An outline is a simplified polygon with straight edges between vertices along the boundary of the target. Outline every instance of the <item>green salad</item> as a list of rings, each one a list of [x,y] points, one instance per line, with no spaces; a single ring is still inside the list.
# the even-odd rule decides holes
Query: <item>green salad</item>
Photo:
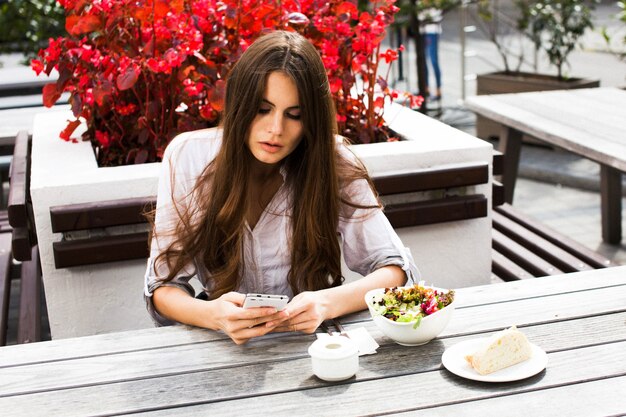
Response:
[[[386,288],[384,294],[375,296],[372,306],[376,313],[393,321],[400,322],[411,322],[415,321],[413,328],[417,328],[420,324],[422,318],[432,314],[442,309],[452,303],[454,299],[454,290],[442,291],[423,287],[421,283],[410,287],[401,287]]]

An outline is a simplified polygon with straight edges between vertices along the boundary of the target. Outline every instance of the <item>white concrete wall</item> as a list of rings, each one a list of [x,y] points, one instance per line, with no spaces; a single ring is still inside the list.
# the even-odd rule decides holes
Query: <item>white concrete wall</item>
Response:
[[[43,276],[43,280],[52,337],[55,339],[151,327],[152,323],[145,311],[142,300],[145,260],[127,261],[72,268],[55,269],[51,242],[62,240],[62,233],[52,233],[49,208],[54,206],[156,195],[159,164],[149,164],[111,168],[98,168],[90,142],[82,142],[75,144],[62,141],[57,136],[72,113],[61,112],[41,114],[36,117],[33,133],[31,176],[31,191]]]
[[[145,261],[129,261],[60,269],[55,268],[51,242],[62,240],[62,235],[52,233],[49,210],[53,206],[118,199],[155,196],[157,187],[159,163],[111,168],[98,168],[90,144],[86,142],[75,144],[64,142],[57,137],[70,116],[68,112],[48,113],[36,116],[33,137],[31,191],[52,337],[55,339],[150,327],[152,324],[145,310],[142,298]],[[395,107],[389,110],[388,117],[396,131],[411,139],[411,141],[355,146],[355,152],[362,157],[371,174],[480,161],[491,162],[491,145],[410,110]],[[399,233],[404,242],[411,250],[424,279],[439,286],[452,288],[488,283],[490,270],[491,216],[487,218],[401,229]],[[491,196],[491,183],[475,187],[471,192]]]

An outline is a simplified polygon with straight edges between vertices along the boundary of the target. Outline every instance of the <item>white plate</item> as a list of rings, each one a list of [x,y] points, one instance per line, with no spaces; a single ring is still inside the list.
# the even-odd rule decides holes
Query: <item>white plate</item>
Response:
[[[481,338],[468,340],[458,343],[446,349],[442,357],[442,364],[451,372],[462,377],[479,381],[492,382],[505,382],[514,381],[530,377],[542,371],[546,367],[548,359],[546,352],[536,345],[531,343],[532,355],[530,359],[487,375],[482,375],[475,371],[465,359],[466,355],[474,353],[481,343],[485,343],[488,338]]]

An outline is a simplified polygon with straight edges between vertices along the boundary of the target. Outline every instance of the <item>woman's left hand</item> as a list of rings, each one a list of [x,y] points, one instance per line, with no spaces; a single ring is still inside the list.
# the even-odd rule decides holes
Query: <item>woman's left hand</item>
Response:
[[[273,331],[280,332],[297,331],[307,333],[314,333],[320,324],[327,318],[328,312],[327,298],[323,296],[324,291],[307,291],[299,294],[294,297],[285,308],[288,313],[289,318],[278,325]],[[266,327],[272,327],[277,323],[271,322],[267,322]]]

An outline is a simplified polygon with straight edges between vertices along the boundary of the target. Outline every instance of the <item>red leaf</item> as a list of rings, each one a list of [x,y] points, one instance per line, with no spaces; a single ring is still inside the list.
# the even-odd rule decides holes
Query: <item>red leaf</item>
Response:
[[[72,77],[72,71],[68,69],[70,68],[64,67],[63,68],[59,68],[59,76],[57,80],[57,87],[58,91],[63,91],[65,87],[68,82]]]
[[[143,52],[147,57],[151,57],[154,55],[155,47],[154,37],[150,37],[150,38],[146,43],[143,48]]]
[[[87,4],[87,3],[91,2],[88,0],[80,0],[76,1],[73,7],[73,10],[77,12],[81,12]],[[69,7],[66,1],[66,9]]]
[[[127,153],[126,158],[126,164],[129,165],[133,162],[137,154],[137,149],[132,149]]]
[[[138,6],[131,9],[132,14],[137,20],[142,21],[147,21],[149,18],[152,12],[151,6],[146,6],[142,7]]]
[[[223,23],[226,28],[229,29],[236,29],[237,27],[237,9],[234,7],[227,7],[227,8],[224,13]]]
[[[169,1],[170,0],[153,0],[155,1],[154,8],[154,19],[156,20],[160,20],[164,18],[170,10]]]
[[[117,78],[116,82],[117,88],[121,91],[127,90],[133,87],[137,81],[140,73],[139,69],[133,66],[129,66],[124,73],[120,74]]]
[[[71,97],[71,108],[74,116],[77,118],[81,115],[82,111],[83,104],[80,95],[76,94]]]
[[[208,98],[210,103],[211,107],[217,111],[222,111],[224,106],[225,83],[223,80],[219,80],[215,83],[215,87],[210,90]]]
[[[183,12],[184,10],[184,0],[171,0],[170,2],[170,6],[172,10],[173,14],[179,14]]]
[[[44,69],[43,63],[39,60],[37,59],[33,59],[31,62],[31,68],[35,71],[38,76]]]
[[[141,149],[136,155],[134,159],[134,163],[137,164],[141,164],[146,162],[148,158],[148,153],[145,149]]]
[[[72,33],[74,27],[80,19],[80,16],[74,15],[68,15],[70,16],[66,16],[66,19],[65,28],[68,33]]]
[[[111,89],[111,82],[106,81],[101,84],[96,86],[93,90],[94,99],[99,106],[103,105],[108,97],[110,97]]]
[[[347,14],[350,16],[355,16],[358,11],[356,5],[351,2],[346,1],[342,3],[337,7],[336,12],[337,15]]]
[[[196,67],[192,65],[188,65],[180,70],[177,75],[177,79],[182,82],[184,79],[188,78],[191,72],[196,70]]]
[[[81,124],[80,120],[76,119],[78,120],[69,121],[67,125],[64,130],[60,132],[59,137],[64,140],[69,142],[72,133],[74,132],[77,127]]]
[[[60,98],[61,94],[57,89],[56,83],[48,83],[43,88],[43,104],[47,107],[52,107],[56,102]]]
[[[384,108],[384,103],[385,99],[384,96],[379,96],[374,100],[374,104],[375,108],[382,109]]]
[[[139,132],[138,136],[138,140],[139,144],[143,145],[144,144],[148,141],[150,134],[149,130],[147,129],[143,129]]]
[[[91,32],[96,31],[101,25],[100,19],[96,16],[92,15],[86,15],[82,16],[72,15],[66,17],[66,30],[72,35],[78,36],[84,34]]]

